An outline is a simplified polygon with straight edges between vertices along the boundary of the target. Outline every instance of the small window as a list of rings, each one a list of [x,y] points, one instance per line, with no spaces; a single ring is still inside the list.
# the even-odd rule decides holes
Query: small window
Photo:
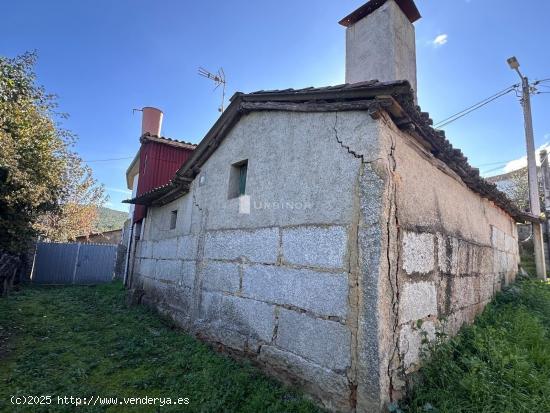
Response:
[[[248,162],[249,161],[246,160],[236,163],[231,166],[229,182],[229,188],[228,197],[229,199],[238,197],[246,193],[246,188],[247,172]]]
[[[172,230],[176,228],[177,218],[177,210],[173,210],[175,211],[171,211],[170,218],[170,229]]]

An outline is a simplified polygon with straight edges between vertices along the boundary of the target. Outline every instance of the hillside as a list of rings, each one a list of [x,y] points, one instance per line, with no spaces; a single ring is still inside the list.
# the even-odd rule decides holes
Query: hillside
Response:
[[[99,216],[95,231],[100,232],[107,231],[122,228],[125,221],[128,217],[128,213],[111,209],[104,207],[99,207]]]

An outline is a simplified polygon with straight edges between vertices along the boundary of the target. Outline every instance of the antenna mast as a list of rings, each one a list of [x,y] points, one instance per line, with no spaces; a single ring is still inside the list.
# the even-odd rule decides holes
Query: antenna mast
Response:
[[[223,68],[219,68],[216,74],[214,74],[207,70],[199,66],[198,70],[198,74],[201,76],[211,80],[215,83],[215,91],[218,87],[222,86],[222,98],[221,105],[218,109],[219,113],[224,111],[225,96],[226,82],[225,74]]]

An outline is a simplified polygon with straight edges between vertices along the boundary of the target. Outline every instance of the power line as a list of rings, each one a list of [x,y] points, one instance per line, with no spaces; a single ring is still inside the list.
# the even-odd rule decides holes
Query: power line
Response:
[[[133,158],[131,155],[130,157],[112,158],[103,159],[89,160],[88,160],[83,161],[87,163],[96,162],[104,162],[113,161],[124,160]]]
[[[439,124],[438,124],[434,127],[438,128],[441,128],[467,115],[478,109],[479,109],[494,101],[503,96],[515,90],[515,89],[512,88],[492,98],[481,103],[469,110],[451,119],[446,122]]]
[[[435,124],[439,124],[444,122],[452,118],[457,115],[462,113],[476,106],[481,103],[498,95],[509,90],[511,88],[520,86],[516,84],[508,87],[498,92],[493,95],[488,97],[477,103],[469,107],[465,108],[465,109],[438,122]]]
[[[504,164],[510,161],[498,161],[500,162],[496,162],[481,164],[477,165],[477,167],[489,166],[494,165],[499,165]]]
[[[514,84],[503,90],[493,95],[488,97],[483,100],[460,111],[438,122],[433,126],[436,128],[441,128],[467,115],[472,112],[505,95],[515,90],[519,87],[519,84]],[[533,84],[534,86],[543,83],[550,82],[550,78],[546,78],[544,79],[536,80]],[[538,94],[545,94],[550,92],[538,92]],[[541,85],[539,86],[550,87],[547,85]]]
[[[503,165],[498,167],[494,168],[484,171],[483,170],[483,175],[484,175],[491,172],[497,171],[501,169],[506,165],[504,163]]]
[[[522,158],[518,158],[510,160],[501,162],[499,162],[491,163],[478,165],[478,167],[484,166],[497,165],[502,165],[485,171],[483,171],[483,175],[487,174],[488,173],[496,171],[503,168],[507,164],[510,162],[519,160]],[[547,152],[546,156],[541,160],[541,163],[545,161],[550,155],[550,153]],[[514,172],[517,170],[512,170],[514,171],[510,171],[510,172]],[[540,152],[540,147],[538,151],[536,152]]]
[[[433,126],[436,128],[441,128],[461,118],[478,109],[499,98],[509,93],[519,86],[518,84],[514,84],[498,92],[493,95],[488,97],[477,103],[466,108],[461,111],[454,114],[438,122]]]

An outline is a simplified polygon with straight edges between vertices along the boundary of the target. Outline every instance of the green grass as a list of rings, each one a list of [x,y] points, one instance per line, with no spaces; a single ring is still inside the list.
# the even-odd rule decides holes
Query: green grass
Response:
[[[495,299],[477,319],[474,325],[463,329],[455,338],[436,345],[432,351],[431,358],[420,371],[421,384],[416,387],[408,401],[402,403],[401,410],[407,412],[499,413],[550,412],[550,284],[531,280],[524,280],[518,282]]]
[[[311,402],[305,400],[294,392],[267,378],[248,363],[239,363],[215,352],[211,348],[185,333],[172,327],[170,323],[142,307],[127,307],[124,303],[124,292],[120,284],[92,287],[27,287],[0,301],[0,412],[71,412],[76,410],[86,412],[157,412],[313,412],[318,411]],[[84,407],[62,406],[15,406],[10,403],[11,395],[44,395],[86,397],[93,395],[104,397],[189,397],[188,406],[166,406],[161,408],[149,406]]]
[[[532,277],[536,277],[536,266],[535,262],[534,253],[530,253],[526,251],[521,255],[520,259],[521,265],[526,272]]]

